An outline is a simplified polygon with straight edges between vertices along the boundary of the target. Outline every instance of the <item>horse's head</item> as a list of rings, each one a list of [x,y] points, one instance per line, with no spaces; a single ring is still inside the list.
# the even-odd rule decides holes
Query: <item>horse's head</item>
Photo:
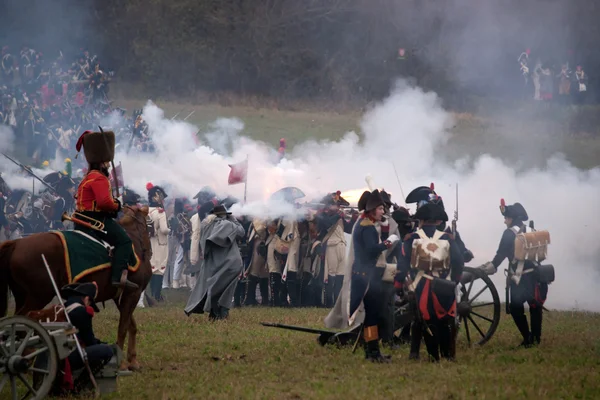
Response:
[[[150,237],[148,233],[146,220],[149,210],[147,206],[131,206],[127,205],[122,208],[123,215],[118,221],[128,234],[134,243],[134,246],[140,250],[143,261],[149,261],[152,255],[151,250]]]

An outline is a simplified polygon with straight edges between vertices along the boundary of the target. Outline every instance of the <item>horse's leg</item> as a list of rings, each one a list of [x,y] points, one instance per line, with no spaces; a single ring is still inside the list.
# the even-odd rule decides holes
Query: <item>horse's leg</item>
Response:
[[[120,312],[119,324],[118,327],[117,344],[121,350],[124,350],[125,339],[130,328],[133,311],[135,310],[139,296],[139,292],[133,292],[138,294],[138,296],[133,296],[130,292],[124,293],[121,299],[121,303],[117,305]],[[121,364],[121,370],[125,370],[129,368],[126,359]],[[114,301],[117,302],[118,298]]]
[[[141,367],[137,359],[136,339],[137,331],[137,325],[135,319],[132,314],[131,316],[128,335],[127,360],[129,364],[129,369],[133,371],[137,371],[141,369]]]
[[[14,298],[15,306],[15,315],[19,315],[18,312],[22,309],[25,304],[26,294],[22,288],[18,287],[14,286],[16,287],[11,287],[11,290]]]

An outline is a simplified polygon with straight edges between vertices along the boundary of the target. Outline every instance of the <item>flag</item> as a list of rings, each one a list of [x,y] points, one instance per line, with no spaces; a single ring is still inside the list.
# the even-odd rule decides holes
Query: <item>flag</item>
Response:
[[[119,165],[115,167],[118,183],[118,187],[124,187],[124,181],[123,177],[122,166],[120,162]],[[109,175],[109,179],[111,186],[111,187],[115,187],[114,176],[113,172],[111,171]]]
[[[230,169],[231,168],[228,179],[228,185],[232,185],[240,183],[245,183],[247,178],[248,161],[247,159],[237,164],[229,165]]]

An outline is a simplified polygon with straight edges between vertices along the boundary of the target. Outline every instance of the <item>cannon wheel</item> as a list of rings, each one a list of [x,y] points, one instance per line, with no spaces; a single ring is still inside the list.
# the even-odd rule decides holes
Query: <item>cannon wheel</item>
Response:
[[[499,296],[495,286],[487,274],[477,268],[464,267],[463,275],[461,281],[461,299],[457,306],[457,312],[461,327],[464,326],[464,330],[469,347],[474,343],[482,345],[489,341],[497,329],[500,320],[501,308]],[[492,301],[487,300],[481,303],[482,294],[489,298],[491,295]]]
[[[43,399],[50,391],[57,373],[58,365],[58,357],[54,342],[48,333],[40,324],[33,320],[22,316],[14,316],[0,319],[0,397],[14,399]],[[7,397],[8,393],[12,393],[12,397]]]

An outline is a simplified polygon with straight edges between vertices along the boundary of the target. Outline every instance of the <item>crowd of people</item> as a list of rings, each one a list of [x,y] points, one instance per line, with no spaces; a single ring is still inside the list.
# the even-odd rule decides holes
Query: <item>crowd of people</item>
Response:
[[[538,56],[534,59],[529,48],[524,51],[520,54],[517,60],[524,80],[524,91],[527,97],[532,98],[537,101],[544,101],[546,102],[556,100],[565,104],[584,104],[587,96],[589,78],[582,65],[576,65],[574,71],[568,59],[558,65],[551,62],[542,62],[542,59]]]
[[[4,45],[0,65],[0,124],[12,128],[18,145],[24,148],[27,156],[33,160],[33,165],[39,167],[44,161],[54,159],[58,149],[68,153],[73,147],[80,133],[89,129],[95,129],[103,118],[115,110],[124,118],[127,111],[119,108],[114,109],[108,96],[110,82],[114,75],[112,71],[106,70],[97,56],[84,49],[71,60],[61,53],[53,59],[49,59],[41,52],[25,46],[18,52]],[[152,151],[152,145],[147,132],[147,127],[141,118],[141,110],[134,110],[132,117],[124,119],[123,126],[110,127],[118,134],[119,141],[124,145],[143,151]]]

